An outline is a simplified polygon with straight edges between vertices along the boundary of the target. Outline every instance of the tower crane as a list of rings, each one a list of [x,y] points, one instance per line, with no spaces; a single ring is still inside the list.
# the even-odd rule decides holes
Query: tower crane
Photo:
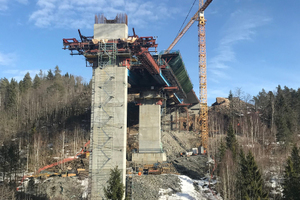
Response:
[[[204,17],[204,11],[213,0],[206,0],[205,4],[203,0],[199,0],[199,8],[198,10],[187,24],[178,35],[166,51],[167,54],[172,49],[183,36],[192,25],[196,21],[198,21],[198,35],[199,57],[199,87],[200,109],[200,128],[201,142],[203,147],[205,151],[207,151],[208,145],[208,117],[207,94],[207,87],[206,64],[206,52],[205,31],[205,27],[206,21]]]

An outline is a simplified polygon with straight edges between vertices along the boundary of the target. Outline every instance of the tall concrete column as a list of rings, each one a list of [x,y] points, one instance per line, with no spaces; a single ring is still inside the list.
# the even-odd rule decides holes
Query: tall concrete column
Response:
[[[91,137],[90,137],[92,153],[90,157],[89,175],[90,179],[91,197],[92,200],[105,199],[103,189],[107,184],[110,174],[110,170],[117,166],[121,173],[123,183],[125,186],[126,176],[126,152],[127,136],[126,132],[127,128],[127,82],[128,72],[126,67],[119,67],[117,64],[120,59],[118,55],[118,49],[115,41],[121,38],[128,38],[128,27],[126,23],[104,23],[97,21],[94,25],[94,43],[98,42],[98,50],[96,60],[94,54],[89,55],[86,59],[93,63],[93,82],[92,106]],[[130,58],[130,54],[126,55],[123,52],[121,60],[126,58],[126,56]]]
[[[161,141],[161,112],[162,98],[154,91],[145,91],[140,94],[140,100],[139,98],[140,103],[139,112],[139,153],[131,155],[134,162],[142,163],[146,164],[147,163],[154,163],[159,162],[166,161],[166,156],[163,152]]]
[[[93,81],[92,112],[91,141],[92,151],[90,163],[91,193],[91,200],[104,198],[103,187],[107,186],[107,182],[110,175],[110,170],[118,166],[118,169],[121,170],[123,184],[125,184],[126,172],[126,146],[127,140],[126,136],[127,118],[127,68],[123,67],[119,67],[116,65],[108,65],[102,68],[98,67],[93,69]]]

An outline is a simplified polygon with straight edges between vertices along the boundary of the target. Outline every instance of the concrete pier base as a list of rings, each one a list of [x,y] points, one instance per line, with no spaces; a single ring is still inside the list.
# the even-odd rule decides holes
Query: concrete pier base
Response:
[[[152,164],[154,163],[167,161],[167,158],[165,153],[164,152],[162,153],[136,153],[132,154],[132,161],[137,163],[140,164]]]

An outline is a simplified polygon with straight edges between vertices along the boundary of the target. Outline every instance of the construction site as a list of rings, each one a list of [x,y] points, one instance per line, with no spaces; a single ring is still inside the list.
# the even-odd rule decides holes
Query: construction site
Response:
[[[125,192],[128,199],[158,199],[162,194],[170,195],[181,192],[178,175],[185,175],[190,178],[194,185],[201,180],[201,190],[207,190],[206,197],[213,197],[212,184],[208,170],[213,167],[209,166],[208,131],[208,115],[206,77],[206,55],[204,11],[213,0],[207,0],[204,4],[203,0],[199,4],[199,9],[169,47],[165,51],[157,52],[158,45],[155,38],[140,36],[134,30],[128,30],[128,18],[126,14],[119,14],[113,19],[107,19],[104,14],[95,15],[94,30],[94,36],[83,36],[78,28],[79,38],[63,38],[63,49],[70,51],[72,55],[85,56],[87,70],[93,70],[92,84],[90,140],[84,146],[79,153],[72,158],[68,158],[40,168],[37,173],[29,176],[24,176],[22,182],[31,179],[47,179],[57,177],[49,182],[66,177],[75,177],[88,182],[84,197],[91,200],[105,199],[103,189],[107,184],[110,174],[110,170],[117,166],[121,173],[122,181],[126,188]],[[172,49],[194,23],[198,23],[199,61],[199,69],[199,98],[195,93],[180,51]],[[65,165],[72,170],[68,172],[59,172],[55,168],[60,165]],[[60,185],[66,184],[64,180]]]
[[[215,1],[211,0],[171,1],[141,1],[137,0],[99,1],[55,1],[39,0],[34,2],[19,0],[15,1],[4,1],[0,6],[3,27],[0,54],[1,77],[0,86],[0,199],[15,200],[66,200],[70,199],[87,200],[109,199],[116,200],[241,200],[256,199],[265,200],[298,199],[300,188],[300,118],[299,58],[297,59],[298,20],[296,1],[287,2],[281,16],[277,11],[283,6],[279,3],[264,1]],[[282,41],[279,46],[274,41]]]
[[[199,9],[188,24],[166,51],[159,53],[155,50],[158,45],[153,37],[138,36],[133,29],[133,35],[128,36],[128,19],[126,14],[118,14],[115,19],[108,19],[103,15],[95,15],[94,33],[92,37],[82,36],[80,32],[80,41],[75,38],[69,38],[63,39],[64,49],[71,51],[71,55],[83,55],[86,59],[87,67],[91,67],[93,71],[92,84],[91,127],[90,144],[91,154],[89,166],[89,183],[91,200],[104,198],[103,189],[106,185],[111,170],[116,166],[121,170],[123,182],[127,189],[131,188],[132,182],[129,175],[126,183],[126,174],[133,174],[137,172],[156,174],[175,172],[167,161],[167,151],[169,159],[174,150],[165,150],[162,140],[164,133],[176,130],[194,130],[198,136],[198,140],[194,145],[194,150],[190,155],[206,154],[208,136],[207,125],[206,68],[205,35],[205,26],[204,11],[211,2],[209,0],[205,3],[201,3]],[[200,102],[196,95],[179,51],[172,51],[173,47],[195,21],[199,22],[199,68],[200,90]],[[138,111],[129,114],[128,103],[134,103]],[[127,127],[127,121],[135,125],[138,124],[138,133],[133,132],[131,127]],[[126,171],[129,162],[142,167]],[[189,108],[196,105],[199,106],[190,118]],[[127,139],[132,141],[133,135],[137,136],[135,141],[128,145]],[[131,197],[132,193],[129,189],[126,196]],[[134,124],[134,119],[139,123]],[[170,135],[175,139],[176,135]],[[184,152],[189,149],[185,147]],[[183,146],[185,144],[178,142]]]

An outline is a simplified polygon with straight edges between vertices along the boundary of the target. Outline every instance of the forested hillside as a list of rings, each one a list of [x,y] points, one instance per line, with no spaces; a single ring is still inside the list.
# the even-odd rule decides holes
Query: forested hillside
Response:
[[[2,145],[0,148],[1,159],[0,163],[4,178],[16,173],[22,173],[25,171],[35,171],[45,165],[54,162],[53,157],[65,157],[74,155],[83,145],[89,139],[91,90],[90,84],[83,82],[82,77],[69,74],[62,75],[58,66],[56,66],[54,71],[50,70],[45,74],[41,71],[33,79],[28,72],[20,82],[13,79],[9,80],[6,78],[0,78],[0,141]]]
[[[268,127],[272,132],[277,141],[283,142],[292,142],[300,133],[300,87],[297,91],[291,88],[285,86],[282,90],[281,86],[278,86],[274,92],[271,91],[267,92],[263,90],[254,98],[256,109],[260,111],[261,117]]]
[[[267,92],[263,90],[255,97],[249,99],[249,95],[244,95],[239,87],[233,94],[230,92],[226,105],[222,107],[217,104],[211,108],[209,113],[210,141],[210,146],[212,154],[215,158],[217,167],[216,172],[219,178],[218,190],[222,195],[223,199],[297,199],[299,196],[300,187],[294,182],[300,181],[299,166],[297,159],[299,156],[297,148],[300,140],[300,89],[296,90],[285,87],[278,86],[275,91],[271,91]]]

